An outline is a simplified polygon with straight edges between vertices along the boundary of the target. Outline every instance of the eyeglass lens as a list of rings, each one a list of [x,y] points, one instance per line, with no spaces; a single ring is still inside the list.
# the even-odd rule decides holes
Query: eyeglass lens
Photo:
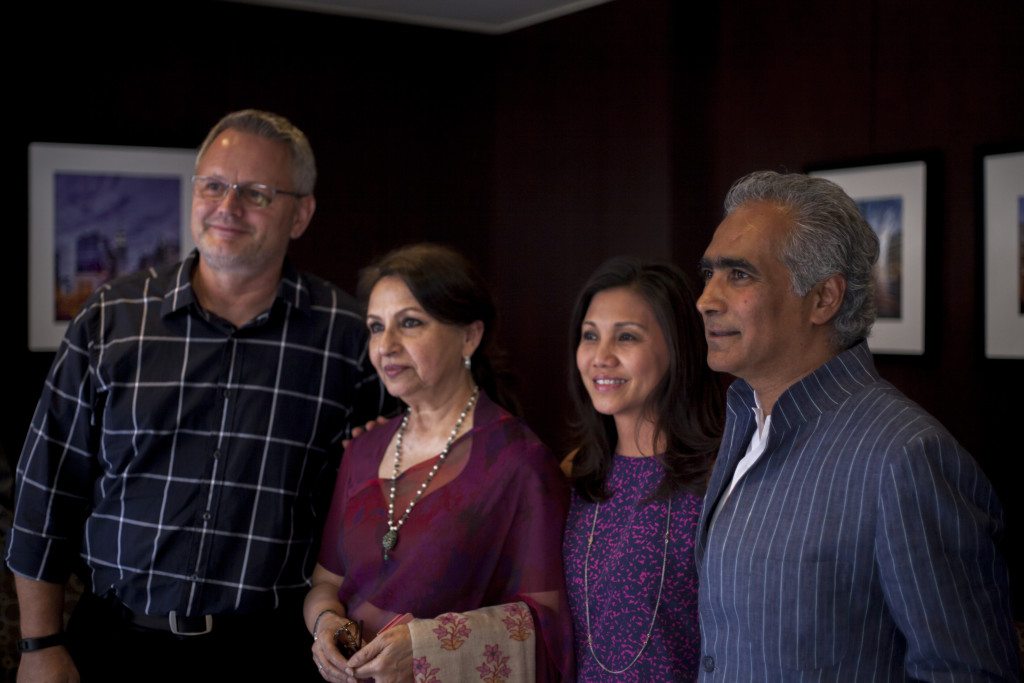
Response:
[[[272,202],[275,195],[275,189],[259,183],[250,183],[232,184],[216,178],[198,176],[193,178],[193,185],[196,192],[204,199],[221,201],[229,191],[235,190],[239,198],[248,205],[257,208],[265,208]]]

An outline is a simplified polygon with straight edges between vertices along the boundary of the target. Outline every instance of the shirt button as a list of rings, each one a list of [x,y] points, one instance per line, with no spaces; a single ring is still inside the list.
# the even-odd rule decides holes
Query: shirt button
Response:
[[[713,657],[709,656],[704,656],[702,662],[704,671],[709,673],[714,671],[715,667],[715,661]]]
[[[202,515],[202,519],[205,521],[209,521],[212,517],[211,512],[207,510],[208,511],[204,511]]]
[[[213,452],[213,458],[215,459],[220,458],[221,454],[220,450],[218,449]]]

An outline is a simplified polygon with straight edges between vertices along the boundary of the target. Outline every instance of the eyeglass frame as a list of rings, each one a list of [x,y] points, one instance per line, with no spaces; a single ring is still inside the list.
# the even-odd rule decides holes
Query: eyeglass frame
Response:
[[[212,201],[222,201],[230,192],[234,191],[239,200],[248,206],[259,209],[265,209],[269,207],[278,194],[300,198],[308,197],[310,193],[300,193],[281,189],[263,183],[255,182],[231,183],[216,176],[205,176],[193,175],[190,179],[194,193],[205,199]],[[197,186],[197,181],[210,181],[215,181],[223,184],[226,189],[219,197],[205,197]],[[269,195],[269,199],[265,205],[254,203],[239,191],[245,189],[256,189]]]
[[[351,658],[355,653],[361,649],[362,643],[363,619],[356,622],[349,619],[340,627],[335,632],[334,636],[335,644],[338,649],[346,659]],[[353,625],[355,626],[355,634],[348,628]],[[342,633],[346,634],[347,638],[341,638]]]

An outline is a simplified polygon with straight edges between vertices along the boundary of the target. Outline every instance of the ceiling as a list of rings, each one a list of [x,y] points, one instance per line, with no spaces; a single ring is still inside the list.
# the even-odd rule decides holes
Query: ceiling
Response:
[[[268,5],[361,18],[398,22],[488,34],[502,34],[611,1],[607,0],[240,0],[252,4]]]

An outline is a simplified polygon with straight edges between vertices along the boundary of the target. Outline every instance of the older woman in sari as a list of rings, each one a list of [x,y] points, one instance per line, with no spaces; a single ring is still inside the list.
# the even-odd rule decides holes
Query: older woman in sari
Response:
[[[402,415],[355,439],[343,458],[313,582],[304,610],[307,626],[314,637],[313,658],[325,680],[341,682],[373,677],[376,681],[485,680],[551,680],[572,676],[572,640],[560,556],[561,537],[569,495],[554,458],[519,418],[514,417],[490,358],[495,309],[482,280],[469,263],[453,251],[433,245],[419,245],[395,251],[364,272],[359,287],[366,298],[370,357],[388,391],[408,407]]]

